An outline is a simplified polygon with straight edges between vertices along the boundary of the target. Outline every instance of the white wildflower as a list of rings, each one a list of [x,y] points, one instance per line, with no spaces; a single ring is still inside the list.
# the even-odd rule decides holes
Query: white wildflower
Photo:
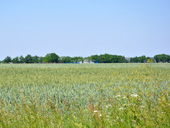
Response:
[[[131,94],[132,97],[138,97],[138,95],[136,94]]]
[[[94,110],[94,113],[99,112],[96,110]]]
[[[99,118],[100,117],[103,115],[99,114]]]
[[[121,95],[117,95],[116,97],[121,97]]]
[[[122,110],[127,108],[119,108],[119,110]]]
[[[111,106],[109,103],[107,106],[106,104],[106,108],[112,107]]]
[[[144,106],[141,106],[141,108],[144,108]]]
[[[128,104],[123,104],[124,107],[128,106]]]
[[[121,118],[121,122],[124,122],[123,118],[122,120]]]
[[[136,123],[136,120],[133,120],[134,123]]]

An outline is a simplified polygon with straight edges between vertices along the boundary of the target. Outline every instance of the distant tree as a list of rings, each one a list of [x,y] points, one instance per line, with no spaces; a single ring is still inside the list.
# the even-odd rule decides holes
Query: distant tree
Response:
[[[146,58],[147,62],[148,63],[152,63],[153,62],[151,58],[152,57],[148,57]]]
[[[118,63],[119,62],[118,57],[117,55],[112,55],[112,59],[111,62],[114,63]]]
[[[134,62],[137,63],[139,62],[139,58],[137,56],[134,58]]]
[[[29,53],[25,58],[25,63],[33,63],[33,59],[31,55]]]
[[[92,57],[91,56],[84,58],[87,59],[88,63],[89,61],[89,64],[92,59]]]
[[[81,57],[82,56],[71,57],[67,56],[58,58],[60,57],[57,54],[53,53],[49,53],[45,57],[31,56],[29,53],[25,58],[22,56],[13,58],[12,60],[11,57],[7,56],[3,61],[0,61],[0,62],[7,63],[11,62],[16,63],[40,63],[44,62],[49,63],[56,63],[60,61],[61,62],[67,63],[74,62],[84,62],[84,59],[85,59],[89,62],[93,61],[91,62],[106,63],[128,63],[128,61],[132,63],[150,63],[155,62],[159,63],[160,62],[164,63],[166,62],[170,63],[170,55],[162,54],[155,55],[154,58],[144,56],[135,57],[127,58],[127,61],[126,58],[124,56],[118,55],[105,54],[97,55],[92,55],[88,57],[85,58]]]
[[[160,56],[159,55],[155,55],[154,58],[156,62],[156,63],[160,62]]]
[[[138,57],[138,62],[142,63],[146,63],[147,59],[146,60],[146,56],[142,56]]]
[[[146,63],[147,61],[147,60],[146,56],[141,56],[139,57],[135,56],[137,57],[130,58],[130,62],[135,63]]]
[[[39,57],[37,56],[33,56],[32,58],[32,62],[35,63],[39,63]]]
[[[3,61],[3,63],[10,63],[12,61],[11,57],[7,56]]]
[[[164,56],[164,62],[170,62],[169,57],[170,59],[170,56],[165,54],[161,55]]]
[[[170,55],[168,55],[167,62],[170,63]]]
[[[170,62],[170,56],[165,54],[157,54],[159,55],[155,55],[154,58],[157,63],[160,62],[164,62],[162,63],[166,62]]]
[[[43,58],[43,62],[48,63],[49,62],[53,63],[56,62],[57,64],[59,57],[57,54],[53,53],[50,53],[48,54]]]
[[[97,56],[99,55],[92,55],[91,58],[93,62],[106,63],[127,63],[128,61],[124,58],[126,57],[118,55],[104,54],[100,54],[102,55]]]
[[[38,63],[42,63],[43,61],[43,57],[39,57],[38,59]]]
[[[118,63],[127,63],[128,62],[125,58],[124,56],[117,56],[118,58]]]
[[[79,56],[80,57],[73,57],[71,58],[72,62],[77,62],[75,63],[79,62],[83,62],[84,60],[84,58]]]
[[[51,62],[50,55],[47,54],[43,59],[43,62],[46,63]]]
[[[19,59],[20,63],[24,63],[25,62],[25,58],[22,56],[20,56]]]
[[[99,59],[100,58],[99,62],[104,63],[111,63],[112,61],[112,55],[107,54],[104,54],[100,55]]]
[[[92,55],[91,57],[93,62],[101,62],[101,60],[100,56],[96,55]]]
[[[63,57],[62,56],[62,60],[64,63],[68,63],[72,62],[72,61],[71,57],[67,56]]]
[[[15,63],[19,63],[20,61],[19,62],[19,57],[16,57],[12,59],[12,62]]]
[[[74,57],[71,57],[71,61],[75,63],[75,62],[79,61]]]
[[[79,61],[83,63],[84,62],[84,58],[83,57],[79,57]]]

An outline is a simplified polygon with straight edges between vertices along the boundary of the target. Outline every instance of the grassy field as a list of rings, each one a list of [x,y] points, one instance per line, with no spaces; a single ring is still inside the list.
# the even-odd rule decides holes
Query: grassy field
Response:
[[[153,127],[170,127],[170,64],[164,64],[0,64],[0,127],[6,128],[9,127],[21,127],[25,128],[36,127],[44,128],[65,127],[89,128],[94,127],[98,128],[99,127],[107,128],[114,127]]]

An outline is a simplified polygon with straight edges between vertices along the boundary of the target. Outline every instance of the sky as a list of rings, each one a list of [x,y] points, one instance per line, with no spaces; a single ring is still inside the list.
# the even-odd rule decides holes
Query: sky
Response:
[[[108,53],[108,54],[121,55],[128,57],[140,56],[144,55],[152,57],[157,54],[170,54],[170,0],[0,0],[0,60],[3,60],[7,56],[14,57],[23,55],[24,57],[28,54],[42,56],[44,56],[48,53],[55,53],[61,56],[81,56],[86,57],[92,55],[99,54],[97,55]]]

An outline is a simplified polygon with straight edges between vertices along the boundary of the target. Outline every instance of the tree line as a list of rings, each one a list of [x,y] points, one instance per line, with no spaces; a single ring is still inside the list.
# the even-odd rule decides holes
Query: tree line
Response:
[[[158,63],[162,62],[163,63],[167,62],[170,63],[170,55],[162,54],[155,55],[155,56],[151,58],[152,57],[141,56],[137,57],[125,58],[124,56],[118,55],[105,54],[97,55],[92,55],[88,57],[84,57],[78,56],[77,57],[63,56],[59,57],[56,53],[50,53],[45,56],[46,57],[42,57],[35,55],[37,56],[31,56],[29,53],[27,56],[23,57],[23,56],[12,58],[8,56],[0,63],[78,63],[82,62],[82,64],[85,60],[85,62],[104,63],[154,63],[154,62]]]
[[[170,63],[170,55],[162,54],[157,54],[159,55],[155,55],[153,58],[144,56],[130,58],[130,62],[133,63],[153,63],[151,62],[160,63],[166,63],[164,62]]]

